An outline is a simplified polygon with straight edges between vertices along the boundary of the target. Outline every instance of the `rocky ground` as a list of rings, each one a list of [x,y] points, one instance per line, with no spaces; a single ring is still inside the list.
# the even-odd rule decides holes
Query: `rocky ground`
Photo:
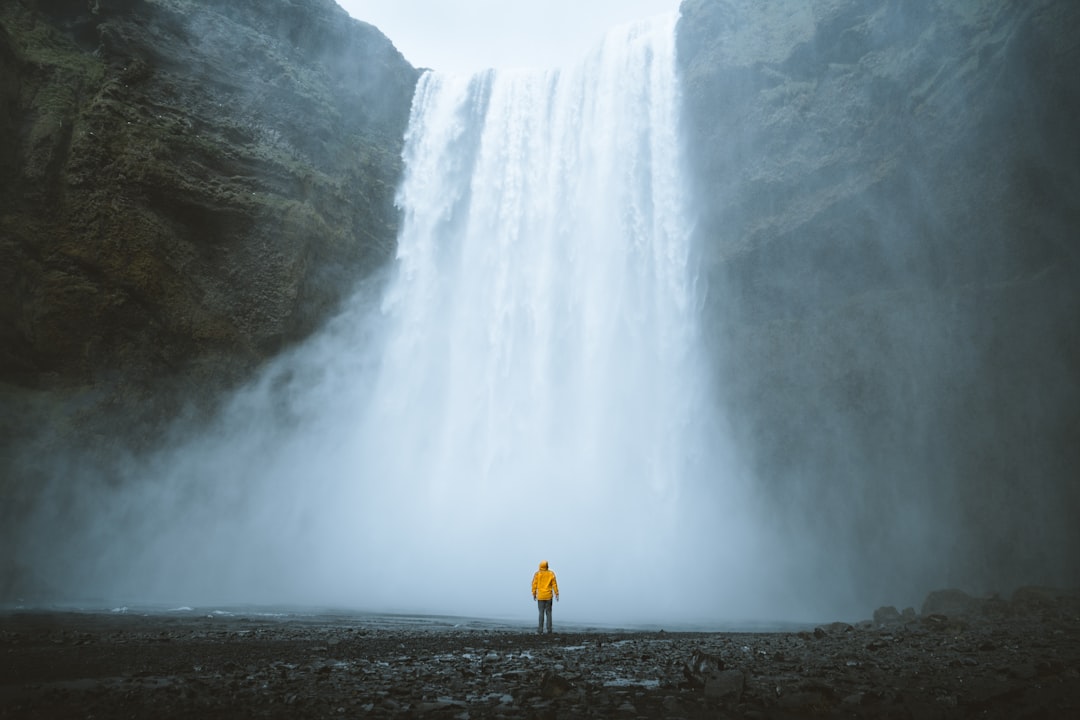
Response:
[[[931,594],[920,613],[881,607],[870,622],[830,624],[793,632],[648,632],[576,629],[541,637],[514,627],[427,619],[362,616],[225,614],[190,610],[157,614],[13,611],[0,615],[0,718],[228,717],[335,718],[362,717],[542,718],[555,717],[777,718],[808,717],[927,718],[942,717],[1067,718],[1080,717],[1080,605],[1076,594],[1027,588],[1009,600],[971,598],[955,590]]]

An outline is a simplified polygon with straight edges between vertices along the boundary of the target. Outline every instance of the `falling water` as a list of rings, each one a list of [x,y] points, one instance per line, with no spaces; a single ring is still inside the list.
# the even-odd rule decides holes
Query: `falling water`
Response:
[[[395,278],[381,305],[391,327],[363,434],[370,480],[381,485],[380,500],[371,504],[367,486],[357,486],[353,507],[368,499],[368,547],[398,532],[428,541],[390,554],[393,561],[381,566],[377,586],[400,583],[401,562],[439,580],[435,591],[453,606],[467,608],[476,583],[503,609],[524,595],[534,562],[546,557],[562,576],[565,592],[597,613],[623,595],[662,595],[666,604],[680,601],[669,595],[671,552],[689,552],[676,536],[684,513],[688,481],[700,472],[709,397],[698,347],[697,306],[677,130],[678,86],[674,62],[674,20],[667,17],[614,30],[598,50],[577,67],[545,72],[487,72],[469,78],[426,73],[417,88],[405,149],[406,175],[397,200],[404,213]],[[507,579],[499,589],[489,587],[488,576]]]
[[[774,573],[726,441],[699,341],[698,298],[678,140],[679,87],[675,67],[673,16],[618,28],[578,66],[544,72],[487,72],[467,78],[427,72],[418,84],[405,149],[406,174],[397,199],[404,215],[396,261],[378,290],[362,289],[344,313],[235,397],[217,423],[148,461],[132,462],[120,493],[87,492],[79,517],[62,541],[44,540],[61,519],[43,512],[34,542],[21,550],[53,586],[108,596],[193,604],[201,601],[300,602],[394,611],[530,618],[529,581],[538,561],[549,560],[562,585],[561,620],[665,622],[794,615],[758,575]]]

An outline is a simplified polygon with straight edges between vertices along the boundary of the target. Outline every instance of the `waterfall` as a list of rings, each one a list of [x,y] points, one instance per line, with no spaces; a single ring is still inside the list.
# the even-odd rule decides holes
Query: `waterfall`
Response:
[[[666,593],[656,586],[678,545],[676,534],[685,517],[684,493],[702,455],[709,400],[698,340],[698,309],[677,129],[679,93],[674,50],[674,16],[618,27],[578,66],[543,72],[486,72],[470,77],[424,74],[416,91],[405,147],[405,177],[397,199],[404,214],[395,276],[381,304],[388,331],[364,431],[366,471],[348,508],[369,502],[372,482],[386,489],[365,515],[369,547],[401,533],[428,541],[395,550],[375,585],[399,586],[401,564],[437,578],[448,564],[462,569],[461,586],[440,580],[438,591],[455,607],[467,608],[473,585],[486,576],[508,577],[513,584],[493,592],[505,609],[522,596],[533,565],[546,557],[560,571],[568,597],[592,595],[598,613],[615,593]],[[649,587],[626,586],[627,574],[637,572]]]

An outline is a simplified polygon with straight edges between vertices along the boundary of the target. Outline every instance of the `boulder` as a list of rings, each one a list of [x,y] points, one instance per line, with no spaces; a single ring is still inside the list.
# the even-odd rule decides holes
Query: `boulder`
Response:
[[[1024,614],[1039,613],[1044,615],[1057,613],[1062,615],[1074,617],[1080,616],[1080,591],[1073,589],[1068,589],[1038,586],[1023,586],[1014,591],[1009,605],[1013,612]]]
[[[924,602],[921,609],[921,614],[925,616],[935,614],[950,616],[969,616],[980,612],[981,601],[958,589],[946,589],[930,592]]]
[[[704,694],[708,698],[726,703],[737,704],[742,696],[746,681],[744,672],[737,669],[715,671],[706,675],[704,683]]]
[[[898,624],[903,622],[903,618],[894,606],[883,606],[875,610],[873,616],[873,621],[876,626],[882,626]]]
[[[724,671],[726,666],[724,661],[720,656],[695,649],[689,660],[684,663],[682,672],[687,685],[692,688],[699,688],[704,687],[708,677]]]

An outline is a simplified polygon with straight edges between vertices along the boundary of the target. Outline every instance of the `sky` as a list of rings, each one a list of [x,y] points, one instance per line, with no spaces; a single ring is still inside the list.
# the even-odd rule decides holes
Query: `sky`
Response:
[[[339,4],[354,17],[376,26],[385,34],[412,65],[447,72],[471,72],[487,68],[554,67],[576,60],[598,43],[608,29],[619,24],[678,10],[679,0],[407,0],[338,0]]]

